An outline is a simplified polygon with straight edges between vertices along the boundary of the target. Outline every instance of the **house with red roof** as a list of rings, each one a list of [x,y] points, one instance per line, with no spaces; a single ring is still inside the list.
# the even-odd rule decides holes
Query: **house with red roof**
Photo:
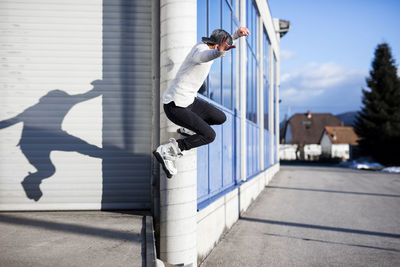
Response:
[[[328,158],[339,158],[345,160],[351,158],[352,151],[357,144],[359,138],[355,132],[353,127],[349,126],[325,126],[323,134],[321,138],[320,145],[321,143],[322,156]]]

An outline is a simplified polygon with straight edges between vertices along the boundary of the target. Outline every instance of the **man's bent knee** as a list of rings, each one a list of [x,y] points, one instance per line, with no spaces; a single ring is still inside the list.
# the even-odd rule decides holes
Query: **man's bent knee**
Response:
[[[218,116],[216,116],[215,120],[215,124],[223,124],[227,119],[227,118],[224,112],[220,111],[218,114]]]
[[[214,130],[213,129],[209,129],[211,130],[207,133],[208,134],[204,136],[207,142],[207,144],[208,144],[214,141],[216,137],[216,134]]]
[[[223,124],[227,119],[226,115],[224,115],[226,114],[222,112],[221,120],[221,124]]]

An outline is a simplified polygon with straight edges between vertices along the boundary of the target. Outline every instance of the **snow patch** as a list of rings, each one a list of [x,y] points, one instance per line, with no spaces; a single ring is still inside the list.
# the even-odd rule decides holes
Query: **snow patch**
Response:
[[[391,167],[387,167],[381,170],[384,172],[395,173],[400,173],[400,167],[393,166]]]
[[[348,161],[339,163],[339,166],[351,168],[355,169],[368,170],[380,170],[384,168],[384,166],[378,163],[372,162],[363,161],[351,160],[352,161]]]
[[[400,173],[400,167],[398,166],[385,167],[379,163],[369,161],[361,159],[357,159],[359,160],[351,160],[344,162],[339,163],[339,166],[344,167],[356,169],[365,170],[373,170],[391,173]]]

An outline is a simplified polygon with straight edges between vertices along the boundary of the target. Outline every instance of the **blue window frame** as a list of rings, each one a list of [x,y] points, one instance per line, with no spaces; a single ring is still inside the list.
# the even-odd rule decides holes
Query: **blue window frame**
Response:
[[[246,1],[246,22],[251,33],[246,39],[247,43],[247,80],[246,87],[247,93],[246,97],[247,101],[246,106],[246,118],[251,121],[257,123],[257,78],[259,64],[257,58],[257,41],[258,37],[257,26],[258,12],[252,0],[248,0],[250,1]]]
[[[216,133],[216,138],[211,144],[197,148],[197,168],[198,172],[197,185],[198,209],[205,207],[221,194],[235,187],[240,181],[240,119],[235,106],[236,100],[236,65],[237,49],[231,49],[223,58],[215,60],[211,68],[210,73],[206,81],[207,86],[200,90],[198,97],[209,102],[226,113],[227,121],[222,125],[218,125],[212,126]],[[231,33],[238,27],[237,20],[235,16],[235,7],[234,0],[197,0],[197,35],[199,42],[203,36],[209,36],[213,30],[221,28]]]
[[[278,106],[277,92],[278,88],[276,83],[277,67],[277,61],[274,53],[272,53],[272,60],[271,64],[272,72],[273,73],[271,79],[273,79],[273,84],[272,95],[273,93],[272,103],[273,115],[271,119],[272,119],[272,128],[270,132],[270,134],[272,137],[272,139],[273,153],[271,157],[273,163],[277,163],[278,162],[277,153],[278,145],[276,136],[278,127],[276,117]]]
[[[257,55],[258,51],[257,45],[259,36],[258,35],[258,20],[259,14],[254,2],[255,1],[249,0],[246,3],[246,22],[251,34],[246,38],[247,50],[247,60],[246,71],[247,75],[246,86],[246,111],[247,157],[247,177],[255,176],[260,170],[260,133],[259,118],[257,117],[258,105],[257,97],[258,83],[258,76],[259,64]]]
[[[278,163],[278,154],[277,152],[278,148],[278,144],[276,136],[279,135],[279,127],[276,114],[278,114],[279,103],[279,99],[277,98],[278,86],[276,80],[277,82],[277,60],[274,53],[273,59],[274,81],[274,86],[273,91],[274,89],[274,102],[273,100],[274,106],[273,105],[274,110],[273,112],[274,114],[273,119],[274,129],[273,127],[274,133],[274,142],[273,140],[274,148],[274,156],[273,154],[274,163]]]
[[[269,52],[270,42],[267,34],[265,30],[263,32],[263,78],[264,100],[263,98],[264,106],[264,129],[268,130],[269,126],[268,122],[269,120],[268,116],[269,110],[269,85],[270,87],[269,78]]]
[[[270,141],[269,120],[269,89],[270,85],[269,80],[269,52],[270,42],[267,34],[264,28],[263,33],[263,80],[264,100],[263,98],[264,106],[264,145],[264,168],[268,168],[271,164],[270,165],[271,159]]]

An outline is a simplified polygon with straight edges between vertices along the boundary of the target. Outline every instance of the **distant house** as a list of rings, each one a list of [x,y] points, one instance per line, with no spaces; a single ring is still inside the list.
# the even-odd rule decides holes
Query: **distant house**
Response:
[[[320,143],[321,144],[322,156],[329,158],[338,158],[346,160],[351,158],[351,153],[359,138],[354,131],[353,127],[349,126],[325,126],[323,134]]]
[[[343,126],[343,122],[333,115],[329,113],[317,113],[313,114],[309,111],[305,114],[298,113],[294,115],[286,122],[282,136],[280,150],[280,159],[285,160],[315,160],[319,158],[322,152],[320,142],[325,126]]]

